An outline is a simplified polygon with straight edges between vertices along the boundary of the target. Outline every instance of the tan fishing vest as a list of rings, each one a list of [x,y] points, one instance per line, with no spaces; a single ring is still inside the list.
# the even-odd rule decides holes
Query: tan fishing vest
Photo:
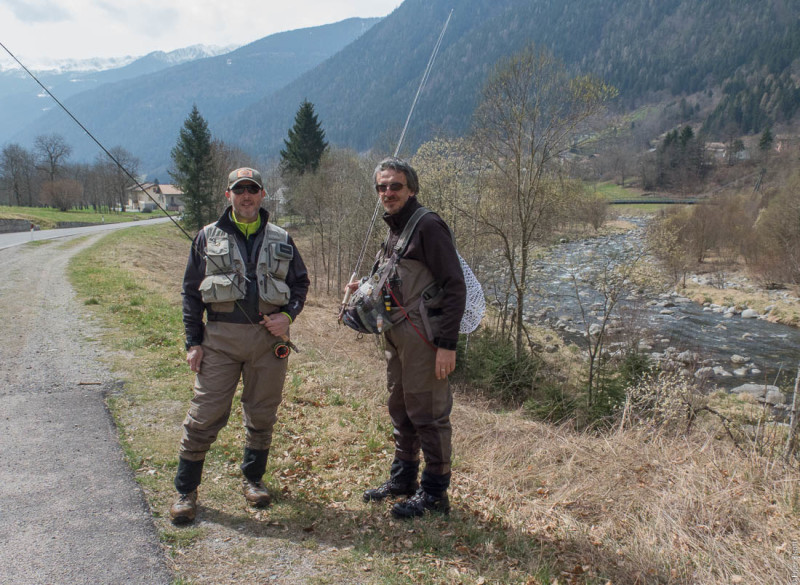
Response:
[[[224,232],[214,223],[204,227],[206,238],[206,264],[205,277],[199,287],[203,301],[208,304],[231,303],[245,298],[246,288],[246,264],[238,245],[235,236]],[[279,308],[289,302],[290,290],[285,281],[293,254],[293,248],[288,242],[288,233],[279,227],[267,222],[258,257],[256,269],[257,282],[260,301]]]

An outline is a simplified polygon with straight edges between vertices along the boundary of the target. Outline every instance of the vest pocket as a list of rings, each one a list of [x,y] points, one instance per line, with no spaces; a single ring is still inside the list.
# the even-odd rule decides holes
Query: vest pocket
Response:
[[[228,302],[244,298],[244,285],[243,278],[239,275],[234,273],[230,275],[222,274],[206,276],[199,286],[203,301],[206,303]]]
[[[224,237],[212,237],[207,241],[206,248],[207,263],[212,271],[216,273],[224,272],[233,265],[233,259],[230,248],[230,243],[226,234]]]
[[[286,282],[274,278],[269,273],[261,275],[262,282],[259,288],[259,293],[261,300],[273,305],[280,307],[288,303],[290,296],[290,289]]]

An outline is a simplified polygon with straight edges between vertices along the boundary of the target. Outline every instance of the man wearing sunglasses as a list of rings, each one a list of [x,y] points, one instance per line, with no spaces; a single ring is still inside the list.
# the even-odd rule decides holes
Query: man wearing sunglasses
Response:
[[[412,219],[421,216],[412,231],[407,246],[388,274],[385,294],[389,297],[392,326],[383,332],[387,362],[388,409],[394,428],[395,455],[388,480],[378,488],[365,490],[364,501],[381,501],[391,496],[410,496],[405,500],[394,504],[392,514],[400,519],[422,516],[430,512],[449,513],[448,491],[451,473],[451,428],[450,417],[453,399],[448,377],[455,368],[459,327],[465,307],[467,287],[449,227],[437,214],[423,210],[417,199],[419,183],[416,171],[405,161],[395,158],[386,158],[374,170],[375,188],[385,211],[383,218],[389,228],[389,233],[376,262],[375,269],[389,261],[396,244]],[[425,460],[425,467],[418,482],[421,450]],[[357,283],[349,286],[351,291],[358,287]]]
[[[260,207],[265,195],[261,174],[253,168],[239,168],[229,174],[225,196],[231,204],[219,219],[199,232],[193,244],[183,280],[183,315],[186,337],[187,363],[196,374],[192,401],[184,422],[175,485],[179,496],[169,510],[174,524],[190,523],[196,518],[197,493],[207,452],[228,420],[234,395],[241,377],[243,387],[241,399],[245,437],[243,460],[241,464],[243,494],[249,504],[258,507],[269,506],[270,496],[262,480],[264,474],[286,373],[288,349],[283,340],[288,339],[289,327],[303,308],[309,284],[307,270],[293,241],[284,230],[270,223],[268,212]]]

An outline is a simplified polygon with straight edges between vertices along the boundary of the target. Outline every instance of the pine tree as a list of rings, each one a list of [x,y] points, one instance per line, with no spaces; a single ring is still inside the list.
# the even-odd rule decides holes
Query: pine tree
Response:
[[[169,172],[175,183],[182,190],[185,208],[184,213],[184,221],[190,229],[199,230],[216,217],[216,208],[213,191],[213,172],[211,138],[207,123],[195,105],[180,131],[178,141],[171,154],[175,170]]]
[[[314,110],[313,104],[304,99],[297,112],[293,128],[288,131],[288,139],[284,140],[285,149],[281,150],[281,169],[284,174],[290,174],[301,175],[309,171],[313,172],[318,168],[320,160],[328,145],[324,139],[326,135],[321,128]]]
[[[769,151],[772,147],[774,140],[771,130],[768,126],[762,133],[760,137],[758,145],[760,150],[763,152]]]

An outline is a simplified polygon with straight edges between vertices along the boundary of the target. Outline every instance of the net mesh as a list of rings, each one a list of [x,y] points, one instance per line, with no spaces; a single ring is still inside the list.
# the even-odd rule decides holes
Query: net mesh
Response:
[[[480,283],[466,262],[459,253],[458,257],[464,276],[467,291],[465,311],[460,324],[459,333],[466,334],[472,333],[479,325],[485,313],[486,306],[484,294]]]

